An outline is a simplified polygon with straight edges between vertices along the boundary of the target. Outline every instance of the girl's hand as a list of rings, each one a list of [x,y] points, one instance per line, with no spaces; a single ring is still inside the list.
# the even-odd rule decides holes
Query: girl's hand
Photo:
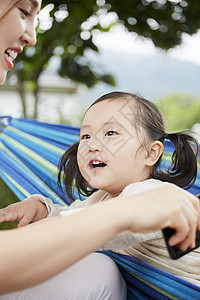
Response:
[[[46,217],[48,213],[45,205],[40,201],[38,201],[40,197],[40,195],[34,195],[32,196],[31,196],[25,200],[8,206],[6,208],[0,209],[0,223],[7,221],[18,221],[18,228],[21,227],[28,225],[28,224],[42,219]]]

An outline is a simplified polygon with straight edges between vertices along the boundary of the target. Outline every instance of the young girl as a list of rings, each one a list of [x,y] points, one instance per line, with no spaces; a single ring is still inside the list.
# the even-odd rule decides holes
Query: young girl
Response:
[[[170,242],[174,245],[180,243],[182,249],[194,244],[196,227],[200,228],[198,198],[174,186],[167,186],[148,192],[148,201],[145,193],[124,199],[125,206],[118,199],[96,204],[68,218],[57,217],[49,219],[42,223],[20,229],[1,231],[0,236],[1,241],[0,254],[1,267],[0,272],[0,294],[32,286],[42,282],[52,277],[52,279],[34,287],[15,294],[5,296],[5,300],[12,299],[68,299],[78,296],[77,287],[84,292],[88,284],[88,289],[81,295],[81,299],[123,299],[126,294],[126,288],[117,268],[111,259],[103,255],[95,253],[88,256],[69,269],[65,269],[85,256],[95,250],[118,233],[125,230],[130,230],[134,232],[149,232],[153,230],[169,226],[177,230]],[[0,0],[0,84],[4,81],[8,70],[14,66],[14,59],[23,49],[24,45],[33,46],[35,42],[34,20],[41,4],[41,0]],[[46,207],[39,201],[26,201],[22,203],[14,205],[0,211],[0,222],[10,219],[24,220],[25,218],[18,210],[25,209],[28,218],[36,207],[35,215],[40,219],[45,216]],[[150,213],[151,217],[143,210],[144,206]],[[159,199],[161,194],[165,194],[162,200]],[[91,283],[90,278],[95,282],[95,286]],[[72,297],[68,298],[69,293],[73,293]],[[69,287],[70,279],[73,284]],[[28,219],[33,221],[34,216]],[[99,276],[100,281],[94,276]],[[85,279],[89,280],[86,285]],[[172,194],[172,198],[167,197]],[[80,243],[82,247],[77,247]],[[101,283],[104,278],[104,284]],[[32,206],[32,210],[28,209]]]
[[[63,178],[67,195],[74,201],[74,187],[80,195],[89,197],[83,201],[77,200],[68,208],[53,204],[51,200],[37,195],[31,196],[28,201],[37,200],[45,204],[48,211],[48,217],[60,214],[67,216],[79,209],[97,202],[106,201],[115,197],[123,199],[136,194],[174,183],[178,186],[188,188],[193,185],[197,175],[197,159],[198,145],[195,139],[186,133],[166,133],[162,117],[159,111],[154,104],[147,100],[132,94],[119,92],[114,92],[102,96],[91,105],[85,114],[80,132],[80,141],[69,148],[60,160],[59,182],[60,186]],[[161,231],[145,234],[137,234],[126,231],[117,235],[114,239],[105,244],[101,249],[109,249],[135,257],[157,267],[194,283],[200,286],[200,253],[199,248],[176,261],[171,260],[165,245]],[[163,142],[167,138],[175,145],[171,166],[163,171],[161,164],[161,159],[163,151]],[[21,224],[31,222],[23,219]],[[37,218],[37,214],[34,210],[34,218]]]

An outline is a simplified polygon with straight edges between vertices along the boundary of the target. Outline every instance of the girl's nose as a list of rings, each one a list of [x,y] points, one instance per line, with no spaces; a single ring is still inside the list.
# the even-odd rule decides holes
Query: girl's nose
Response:
[[[102,152],[102,145],[98,140],[94,139],[93,138],[93,142],[91,139],[89,144],[88,142],[89,146],[88,144],[89,150],[89,152]]]

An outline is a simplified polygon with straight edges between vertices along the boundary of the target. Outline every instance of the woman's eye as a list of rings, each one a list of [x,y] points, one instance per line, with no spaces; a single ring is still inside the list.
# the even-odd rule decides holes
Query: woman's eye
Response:
[[[115,131],[111,131],[113,130],[106,132],[105,136],[111,136],[119,134]]]
[[[89,139],[90,137],[90,135],[86,134],[85,134],[81,136],[81,140]]]
[[[25,17],[28,17],[29,15],[29,13],[23,9],[19,9]]]

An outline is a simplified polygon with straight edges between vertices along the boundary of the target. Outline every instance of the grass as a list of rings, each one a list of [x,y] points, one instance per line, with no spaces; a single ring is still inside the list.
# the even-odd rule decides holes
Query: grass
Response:
[[[9,205],[14,203],[19,202],[19,200],[15,195],[8,187],[0,177],[0,209],[1,209]],[[17,221],[13,221],[15,222],[6,222],[0,223],[0,230],[4,230],[9,229],[16,228],[17,224]],[[4,128],[4,126],[0,125],[1,128]]]
[[[16,202],[19,202],[19,200],[15,195],[2,180],[1,178],[0,181],[0,209],[5,207]],[[0,223],[0,230],[11,229],[16,227],[17,226],[17,222],[15,221],[13,222],[6,222]]]

